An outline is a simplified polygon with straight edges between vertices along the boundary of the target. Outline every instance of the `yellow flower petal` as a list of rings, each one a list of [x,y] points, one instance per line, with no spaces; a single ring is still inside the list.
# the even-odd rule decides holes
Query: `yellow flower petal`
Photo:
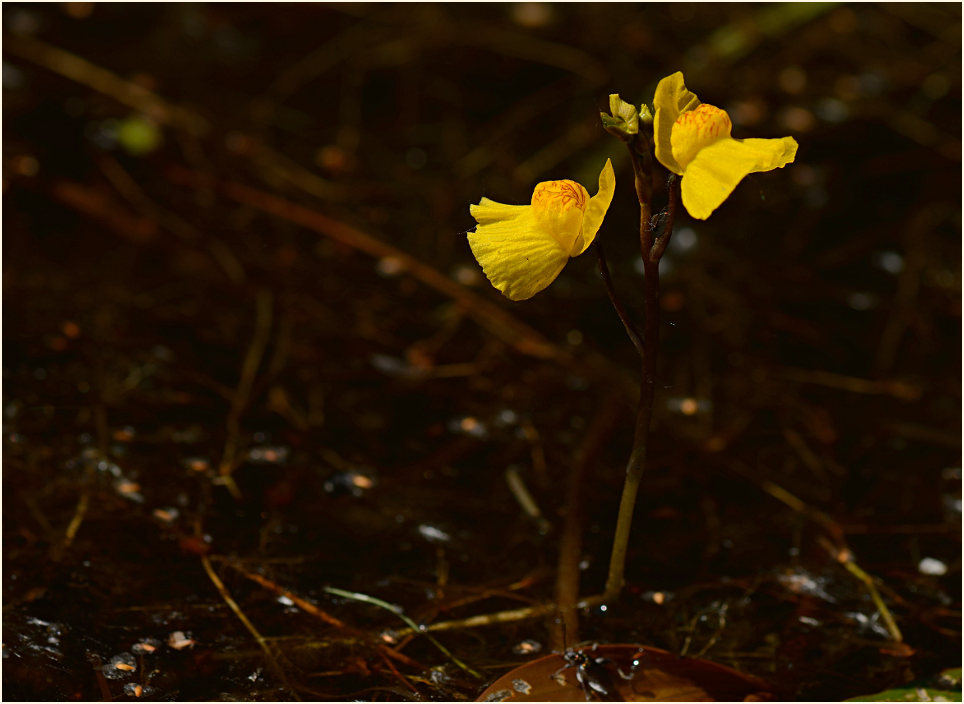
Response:
[[[682,72],[677,72],[659,81],[654,98],[655,115],[654,120],[655,157],[667,168],[677,174],[682,174],[683,170],[673,156],[671,137],[673,125],[682,113],[697,108],[701,103],[694,93],[686,89]]]
[[[497,211],[488,208],[501,208],[512,216],[503,220],[480,220],[475,232],[468,232],[468,241],[473,253],[492,285],[510,299],[516,301],[528,299],[548,286],[559,275],[569,258],[569,253],[563,249],[553,235],[540,226],[531,206],[505,206],[484,198],[479,206],[471,206],[473,216],[483,208],[483,218]]]
[[[767,139],[751,138],[743,140],[737,140],[755,151],[759,156],[757,164],[749,173],[764,172],[780,168],[793,162],[799,145],[794,138],[788,137],[775,139]]]
[[[476,219],[479,224],[486,224],[504,219],[516,217],[522,214],[528,206],[502,204],[483,197],[478,205],[470,205],[470,214]]]
[[[690,215],[698,219],[706,219],[730,194],[743,177],[750,173],[766,171],[782,167],[794,160],[797,148],[797,142],[789,136],[781,139],[752,139],[744,140],[722,139],[702,149],[688,165],[681,183],[683,203]]]
[[[611,160],[608,159],[599,176],[599,189],[596,195],[590,198],[582,222],[581,230],[574,244],[571,256],[577,256],[583,253],[594,240],[601,226],[612,200],[615,190],[615,175]]]

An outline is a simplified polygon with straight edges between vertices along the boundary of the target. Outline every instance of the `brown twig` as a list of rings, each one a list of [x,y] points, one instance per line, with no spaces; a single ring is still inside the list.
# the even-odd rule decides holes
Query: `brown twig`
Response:
[[[842,549],[836,549],[828,541],[820,540],[821,543],[828,551],[846,570],[863,583],[867,590],[882,619],[887,630],[893,640],[898,643],[903,642],[903,637],[889,609],[878,591],[875,578],[866,572],[855,562],[853,554],[848,548]]]
[[[113,697],[106,679],[103,673],[103,664],[97,655],[91,655],[90,662],[93,667],[100,692],[103,701],[108,702],[113,701]]]
[[[223,195],[237,202],[300,225],[357,250],[378,258],[390,257],[396,260],[408,274],[458,303],[465,313],[496,336],[522,353],[544,359],[565,358],[565,353],[535,330],[486,300],[409,254],[365,232],[315,211],[262,191],[232,182],[221,182],[217,188]],[[169,170],[169,176],[176,183],[196,187],[210,184],[210,180],[199,174],[176,167]]]
[[[415,694],[417,698],[421,698],[421,695],[418,690],[407,678],[402,675],[394,665],[391,660],[386,654],[385,649],[379,649],[379,655],[391,671],[396,677],[400,681]]]
[[[227,245],[218,237],[210,233],[201,233],[190,223],[175,213],[168,210],[155,202],[121,164],[118,160],[108,154],[104,154],[98,161],[101,171],[115,189],[129,204],[147,214],[150,221],[155,221],[163,228],[188,245],[206,247],[210,255],[234,284],[242,284],[245,279],[245,272],[243,266]]]
[[[811,506],[784,488],[772,482],[765,480],[757,483],[763,490],[782,503],[820,525],[825,530],[825,536],[821,536],[818,541],[831,556],[865,585],[892,639],[896,642],[902,642],[902,635],[892,615],[879,593],[874,578],[857,565],[853,553],[847,545],[843,527],[828,514]],[[740,467],[733,467],[741,475],[749,477],[749,473]]]
[[[922,394],[922,390],[919,386],[896,379],[873,380],[847,376],[821,370],[812,370],[789,368],[783,368],[776,373],[779,377],[793,381],[814,384],[861,394],[892,396],[903,401],[914,401],[919,399]]]
[[[250,572],[231,560],[225,559],[223,563],[247,578],[270,590],[279,596],[287,598],[298,608],[330,625],[342,630],[353,630],[340,620],[324,611],[310,602],[300,597],[270,580],[256,573]]]
[[[171,104],[142,86],[123,79],[115,74],[73,54],[30,37],[5,34],[3,45],[4,51],[47,69],[64,77],[86,86],[146,115],[159,123],[183,129],[193,135],[200,136],[208,131],[209,125],[203,117],[189,110]]]
[[[51,194],[55,199],[84,215],[102,222],[113,232],[139,245],[154,241],[158,233],[157,224],[151,220],[131,214],[105,189],[87,186],[69,181],[58,181],[52,185]]]
[[[269,290],[261,288],[256,297],[255,331],[243,363],[239,383],[232,397],[232,401],[226,423],[227,433],[224,449],[218,471],[220,482],[225,485],[236,499],[240,499],[240,492],[231,475],[236,466],[240,440],[240,418],[249,400],[254,381],[270,337],[272,317],[272,296]]]
[[[558,652],[580,641],[577,605],[580,588],[580,567],[582,544],[583,485],[587,474],[612,430],[613,426],[623,407],[617,398],[611,397],[605,403],[601,412],[596,415],[577,453],[568,477],[565,506],[565,520],[560,540],[555,596],[561,622],[557,621],[550,633],[552,649]]]
[[[253,624],[247,617],[233,598],[213,568],[207,555],[201,555],[202,566],[224,601],[234,613],[253,637],[264,652],[267,662],[285,686],[291,690],[284,672],[281,668],[264,638]],[[292,689],[292,696],[300,701],[296,694]]]

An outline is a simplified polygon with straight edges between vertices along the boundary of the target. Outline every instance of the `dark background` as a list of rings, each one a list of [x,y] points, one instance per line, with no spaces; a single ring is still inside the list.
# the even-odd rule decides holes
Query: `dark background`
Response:
[[[598,124],[610,92],[650,104],[657,80],[680,69],[699,99],[730,111],[736,138],[794,136],[801,145],[793,165],[747,178],[706,223],[681,215],[663,266],[663,353],[651,459],[637,508],[625,597],[608,611],[583,614],[580,638],[646,644],[727,664],[768,679],[789,698],[837,700],[926,677],[960,662],[961,9],[959,4],[159,5],[3,4],[4,699],[128,699],[138,683],[143,697],[169,699],[474,698],[482,688],[423,638],[401,641],[407,663],[378,651],[380,632],[404,625],[388,611],[323,592],[326,585],[376,596],[426,624],[550,600],[568,473],[598,440],[583,490],[583,595],[601,590],[631,431],[638,361],[600,285],[591,254],[572,260],[552,287],[528,302],[512,304],[489,287],[467,249],[468,206],[483,197],[524,204],[538,181],[572,177],[591,188],[607,156],[617,167],[617,192],[602,232],[617,288],[634,316],[642,311],[632,173],[621,145]],[[526,638],[550,648],[546,621],[536,620],[438,633],[455,656],[491,678],[526,660],[512,649]],[[863,587],[825,547],[832,532],[878,582],[905,638],[894,644]],[[543,535],[512,498],[503,473],[517,468],[552,527]],[[258,575],[349,624],[336,629],[257,581]],[[265,639],[270,659],[227,602],[227,593]],[[197,643],[178,650],[167,643],[178,630]],[[116,656],[133,658],[137,670],[109,670]],[[131,651],[147,638],[158,641],[154,655]],[[947,573],[928,574],[929,557]]]

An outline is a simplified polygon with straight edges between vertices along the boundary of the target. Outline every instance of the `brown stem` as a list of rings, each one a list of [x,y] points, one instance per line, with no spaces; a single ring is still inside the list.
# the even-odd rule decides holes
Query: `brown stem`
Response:
[[[668,182],[669,202],[665,224],[662,232],[656,239],[650,250],[649,257],[650,261],[657,262],[660,260],[668,245],[672,235],[676,215],[680,198],[680,181],[675,174],[671,174]]]
[[[636,189],[640,207],[640,243],[644,272],[645,325],[642,338],[640,395],[635,422],[633,448],[628,462],[618,514],[605,590],[603,595],[582,601],[585,606],[618,599],[624,583],[625,566],[635,504],[646,462],[649,432],[655,395],[658,355],[660,314],[659,305],[659,261],[670,238],[675,214],[675,202],[671,185],[670,213],[660,239],[655,240],[652,221],[652,174],[649,142],[641,133],[634,144],[628,144],[634,169]],[[630,337],[636,345],[636,341],[631,333]]]

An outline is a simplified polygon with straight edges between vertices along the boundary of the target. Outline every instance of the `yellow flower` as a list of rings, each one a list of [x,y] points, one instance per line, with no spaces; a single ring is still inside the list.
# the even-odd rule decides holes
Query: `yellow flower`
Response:
[[[599,177],[599,192],[591,198],[583,186],[569,179],[539,183],[535,188],[529,205],[504,205],[483,197],[478,205],[470,205],[470,213],[478,222],[475,232],[468,232],[468,242],[475,257],[493,286],[510,299],[516,301],[528,299],[552,283],[570,258],[583,253],[594,240],[612,200],[615,187],[615,178],[611,160],[607,161]]]
[[[730,136],[732,124],[726,112],[714,106],[700,103],[696,95],[686,89],[682,73],[678,72],[661,80],[655,94],[654,138],[656,158],[670,170],[683,177],[681,185],[683,205],[694,218],[705,219],[727,198],[744,176],[750,173],[769,171],[786,165],[794,160],[798,145],[794,138],[737,140]]]

